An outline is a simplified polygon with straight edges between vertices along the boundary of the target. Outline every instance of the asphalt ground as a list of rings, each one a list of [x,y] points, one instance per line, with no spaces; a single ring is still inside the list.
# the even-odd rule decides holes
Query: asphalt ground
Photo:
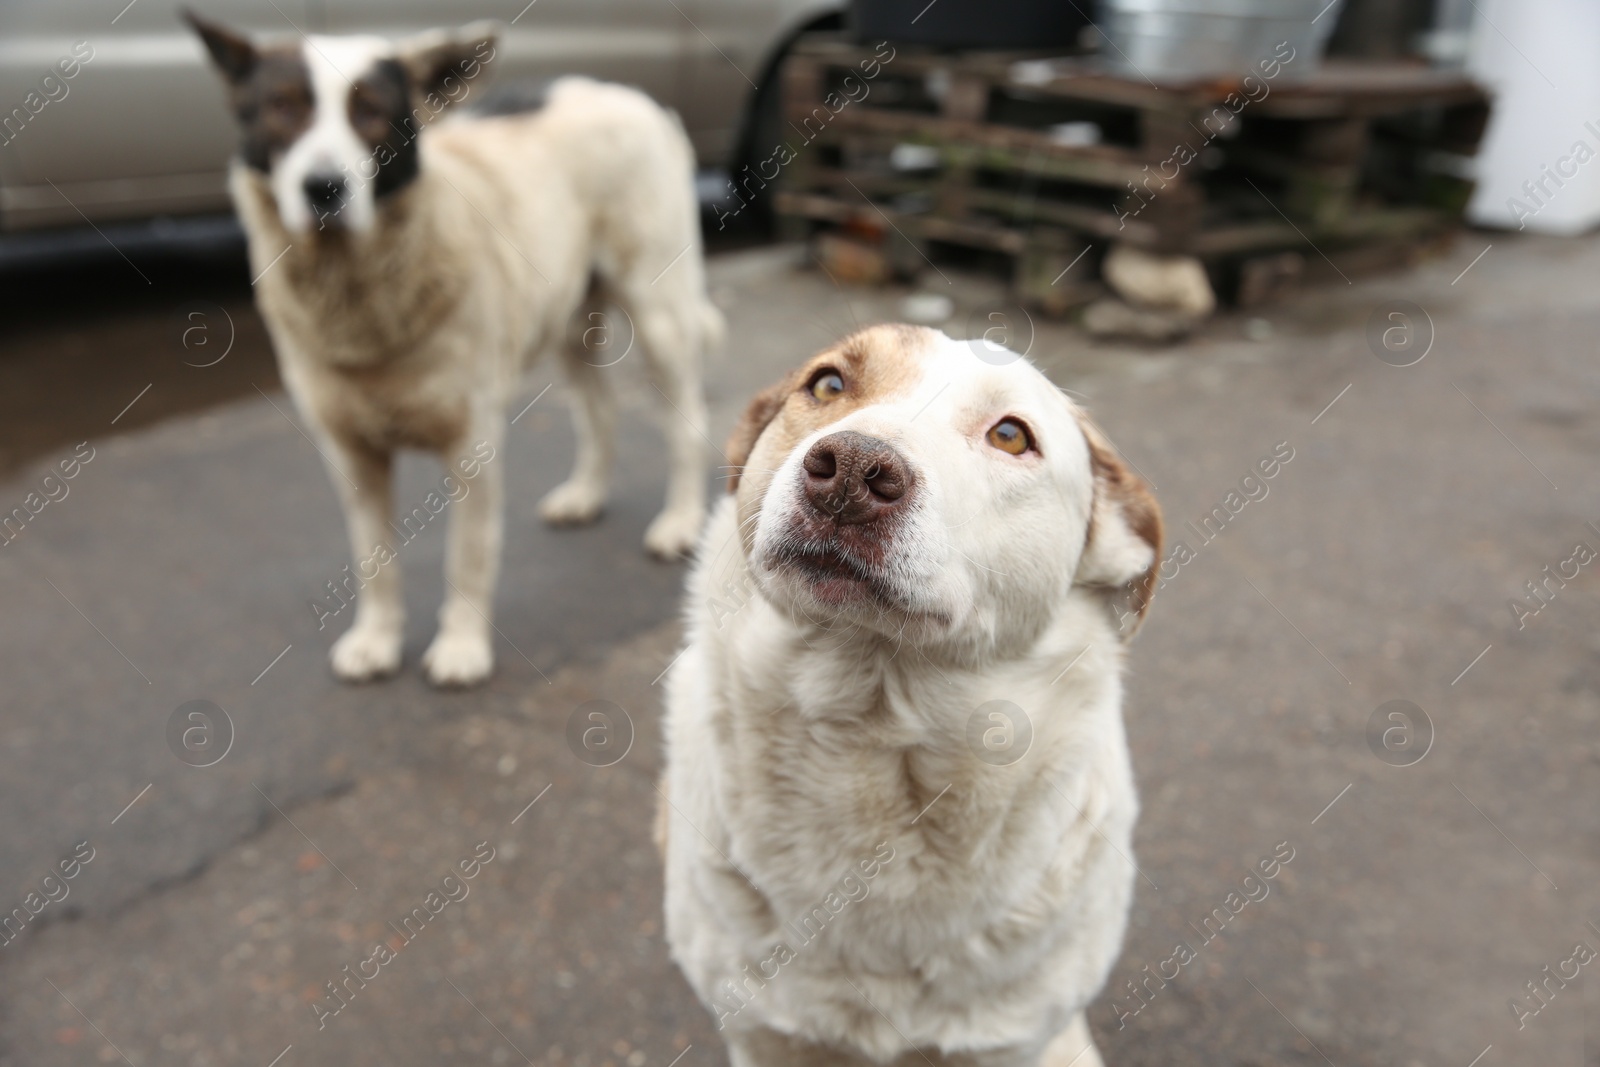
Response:
[[[438,528],[407,545],[407,669],[382,685],[340,686],[325,663],[344,616],[320,631],[307,604],[347,561],[333,490],[284,396],[236,265],[157,268],[146,286],[115,262],[93,274],[14,278],[15,326],[0,343],[0,502],[19,505],[86,441],[94,456],[0,553],[5,699],[0,702],[0,889],[20,904],[83,841],[94,855],[20,937],[0,948],[0,1064],[391,1064],[522,1062],[580,1067],[708,1067],[726,1062],[711,1022],[668,962],[659,927],[660,870],[649,840],[658,762],[659,675],[675,655],[681,567],[650,562],[639,544],[663,490],[653,398],[631,358],[616,365],[625,414],[617,490],[603,522],[582,531],[543,528],[533,510],[571,460],[569,426],[548,366],[533,369],[505,456],[512,488],[494,680],[467,694],[428,689],[416,669],[441,589]],[[1093,343],[1071,326],[1026,320],[988,279],[929,273],[923,286],[956,297],[953,335],[999,326],[1056,380],[1082,397],[1131,462],[1155,485],[1173,537],[1187,543],[1133,648],[1126,711],[1145,811],[1135,841],[1140,887],[1122,962],[1088,1015],[1108,1065],[1600,1065],[1600,994],[1574,946],[1599,948],[1600,606],[1592,564],[1532,601],[1525,587],[1599,542],[1600,369],[1594,360],[1600,243],[1467,234],[1449,254],[1413,270],[1313,288],[1266,313],[1271,330],[1225,314],[1184,345],[1159,349]],[[732,327],[707,376],[716,441],[754,390],[855,325],[897,317],[905,289],[841,290],[781,247],[713,256],[712,288]],[[233,742],[212,766],[186,766],[167,741],[174,710],[195,699],[225,710]],[[574,712],[600,699],[632,742],[610,767],[582,762],[566,739]],[[421,928],[398,929],[452,867],[492,848],[465,895]],[[394,958],[342,1003],[327,990],[383,941]],[[403,463],[398,500],[420,500],[440,475],[427,459]],[[208,345],[234,335],[225,359],[182,334],[201,303]],[[1289,449],[1274,478],[1240,487],[1262,459]],[[1217,505],[1230,515],[1210,541],[1190,529]],[[1292,856],[1267,882],[1245,878],[1273,853]]]

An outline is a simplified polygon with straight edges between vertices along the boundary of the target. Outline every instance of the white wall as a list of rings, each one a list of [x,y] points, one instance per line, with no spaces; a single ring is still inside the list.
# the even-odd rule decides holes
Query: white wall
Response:
[[[1558,234],[1580,233],[1600,223],[1600,0],[1475,0],[1479,9],[1468,63],[1470,72],[1495,93],[1493,110],[1476,165],[1478,185],[1466,214],[1476,224]]]

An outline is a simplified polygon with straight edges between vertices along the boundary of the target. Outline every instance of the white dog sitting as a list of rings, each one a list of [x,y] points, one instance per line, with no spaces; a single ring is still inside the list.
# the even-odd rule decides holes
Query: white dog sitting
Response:
[[[576,396],[577,458],[572,476],[543,500],[540,512],[552,523],[592,521],[604,504],[613,449],[614,406],[600,368],[568,343],[569,325],[589,294],[613,299],[629,314],[659,394],[672,467],[665,508],[646,531],[646,547],[667,558],[692,548],[705,512],[700,355],[721,335],[722,318],[705,296],[692,150],[678,120],[637,91],[578,78],[558,80],[539,112],[505,117],[427,122],[446,100],[462,100],[495,52],[495,27],[488,23],[396,43],[372,37],[311,37],[266,45],[189,14],[225,81],[244,139],[231,173],[231,192],[247,234],[259,306],[271,334],[285,385],[312,429],[345,509],[359,592],[354,625],[331,648],[334,670],[354,681],[393,672],[401,661],[403,606],[390,533],[392,456],[402,446],[433,450],[450,468],[478,475],[452,512],[439,632],[423,659],[436,684],[471,684],[492,671],[491,619],[503,530],[504,462],[483,462],[503,448],[508,405],[530,360],[560,350]]]
[[[1148,607],[1162,535],[1157,503],[1078,408],[1021,357],[1001,365],[930,329],[882,325],[847,338],[756,398],[731,438],[732,492],[713,511],[688,588],[688,643],[668,681],[667,764],[658,832],[665,856],[666,930],[673,955],[725,1034],[734,1067],[924,1063],[1000,1067],[1098,1065],[1083,1014],[1118,956],[1134,879],[1130,839],[1138,808],[1121,716],[1123,644]]]

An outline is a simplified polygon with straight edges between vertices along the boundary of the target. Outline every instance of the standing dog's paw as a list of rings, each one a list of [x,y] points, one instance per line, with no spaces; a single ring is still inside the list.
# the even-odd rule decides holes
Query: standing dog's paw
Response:
[[[601,488],[585,482],[570,480],[558,486],[543,498],[539,506],[539,513],[546,522],[555,525],[575,525],[593,522],[601,515],[605,501],[605,491]]]
[[[463,687],[477,684],[487,679],[493,670],[493,655],[489,639],[483,634],[441,631],[424,654],[423,665],[429,681],[437,687]]]
[[[645,534],[644,543],[647,550],[655,557],[665,560],[673,560],[688,555],[694,548],[700,532],[703,516],[699,510],[684,509],[663,511],[652,521]]]
[[[402,633],[397,629],[358,625],[345,633],[331,646],[330,659],[335,674],[346,682],[362,682],[393,674],[400,667],[402,655]]]

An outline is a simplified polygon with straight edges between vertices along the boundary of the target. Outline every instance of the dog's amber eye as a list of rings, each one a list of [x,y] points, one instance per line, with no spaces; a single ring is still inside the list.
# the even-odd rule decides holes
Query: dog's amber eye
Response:
[[[989,444],[998,449],[1012,455],[1022,455],[1032,447],[1032,442],[1027,430],[1019,421],[1007,417],[989,429],[986,438]]]
[[[844,391],[845,385],[842,376],[835,370],[831,368],[824,368],[814,374],[807,387],[812,396],[819,400],[825,401],[833,399]]]

